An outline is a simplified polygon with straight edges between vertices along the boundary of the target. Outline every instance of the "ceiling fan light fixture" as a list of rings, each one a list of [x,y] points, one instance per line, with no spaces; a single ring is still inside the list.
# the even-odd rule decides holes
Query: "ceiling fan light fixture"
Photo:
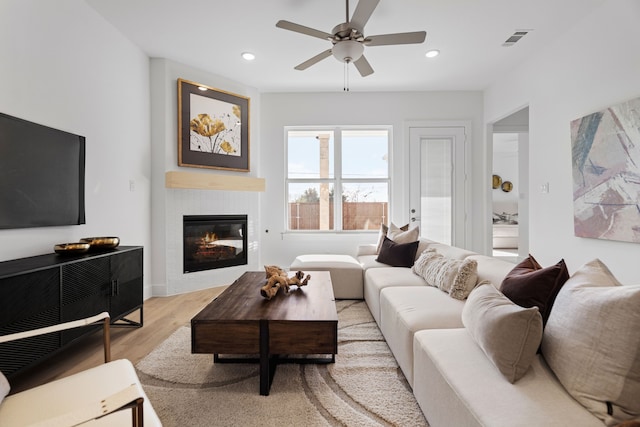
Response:
[[[357,60],[362,56],[364,49],[364,45],[356,41],[350,40],[343,40],[336,43],[333,47],[331,51],[333,56],[339,61],[344,62],[353,62]]]

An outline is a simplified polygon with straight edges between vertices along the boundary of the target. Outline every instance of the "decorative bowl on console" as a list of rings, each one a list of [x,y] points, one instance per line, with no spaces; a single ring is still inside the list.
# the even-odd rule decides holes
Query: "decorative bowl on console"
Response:
[[[119,245],[120,241],[118,237],[89,237],[80,239],[81,242],[89,244],[91,249],[100,250],[112,249],[117,247]]]
[[[78,242],[76,243],[69,243],[55,244],[54,249],[55,253],[63,255],[68,255],[81,254],[87,252],[90,248],[89,243]]]

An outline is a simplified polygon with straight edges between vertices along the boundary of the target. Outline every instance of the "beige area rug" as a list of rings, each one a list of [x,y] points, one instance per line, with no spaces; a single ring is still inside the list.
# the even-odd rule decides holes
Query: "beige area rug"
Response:
[[[398,426],[424,426],[428,425],[405,379],[363,301],[337,301],[339,349],[335,364],[282,364],[277,367],[269,396],[259,395],[259,364],[214,364],[212,355],[190,354],[190,327],[182,327],[142,360],[136,367],[146,393],[165,426]]]

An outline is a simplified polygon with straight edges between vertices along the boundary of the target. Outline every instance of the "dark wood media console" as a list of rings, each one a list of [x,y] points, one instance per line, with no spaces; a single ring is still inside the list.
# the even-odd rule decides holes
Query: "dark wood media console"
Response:
[[[112,325],[141,327],[143,323],[143,248],[136,246],[123,246],[108,251],[90,252],[79,255],[65,255],[49,254],[0,262],[0,335],[49,326],[97,314],[103,311],[109,311]],[[71,330],[0,344],[0,371],[10,378],[41,362],[77,339],[97,330],[101,326],[89,326]],[[130,320],[124,317],[139,309],[139,322]]]

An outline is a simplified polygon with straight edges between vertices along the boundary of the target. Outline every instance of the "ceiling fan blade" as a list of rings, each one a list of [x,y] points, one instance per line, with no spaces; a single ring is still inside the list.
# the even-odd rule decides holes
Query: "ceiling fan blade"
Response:
[[[359,59],[353,62],[355,66],[363,78],[373,73],[374,71],[369,63],[366,59],[364,55],[362,55]]]
[[[363,31],[364,27],[368,21],[378,4],[380,0],[359,0],[358,4],[349,23],[351,24],[351,26]]]
[[[423,31],[415,32],[401,33],[378,35],[370,36],[365,39],[363,43],[368,46],[396,45],[403,44],[414,44],[423,43],[426,38],[426,32]]]
[[[324,59],[332,55],[331,49],[327,49],[329,50],[324,51],[319,54],[300,64],[295,67],[293,67],[297,70],[304,70]]]
[[[333,39],[333,35],[325,32],[283,20],[281,20],[276,23],[276,27],[296,32],[314,37],[320,38],[325,40],[329,40]]]

